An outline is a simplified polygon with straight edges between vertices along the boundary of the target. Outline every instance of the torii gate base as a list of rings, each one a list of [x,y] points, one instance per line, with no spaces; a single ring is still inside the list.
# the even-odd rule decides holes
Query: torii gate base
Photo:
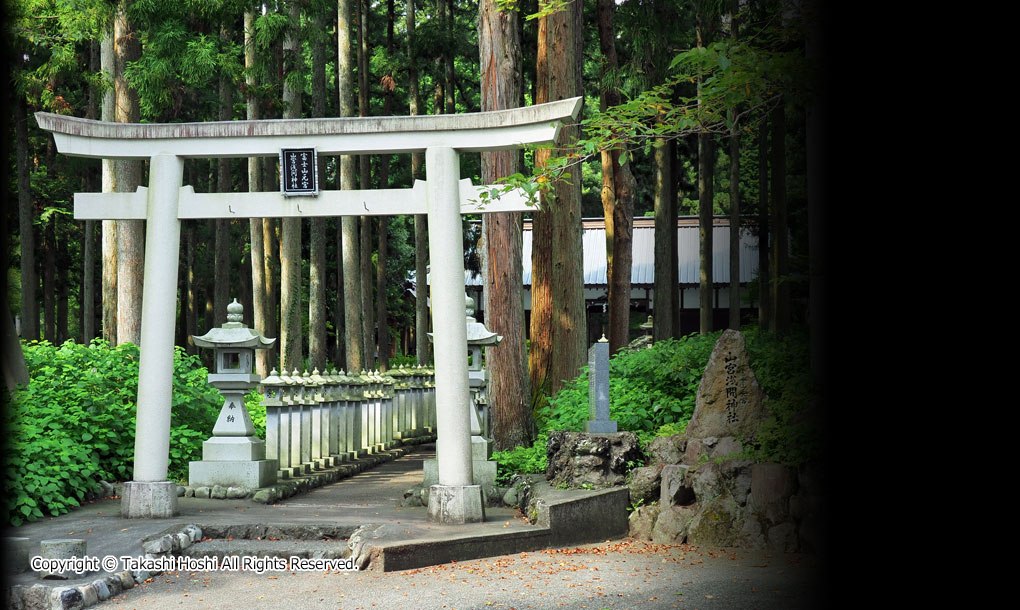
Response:
[[[430,488],[429,518],[444,524],[484,521],[485,514],[481,486],[473,484],[461,219],[460,214],[528,210],[520,191],[481,208],[463,203],[458,153],[518,148],[525,144],[554,142],[562,122],[579,116],[582,97],[529,107],[470,114],[372,118],[236,121],[184,124],[137,124],[107,123],[43,113],[34,116],[42,129],[52,132],[58,149],[62,154],[107,159],[150,159],[149,187],[133,193],[75,194],[75,219],[146,219],[146,232],[135,453],[133,480],[124,485],[121,515],[130,518],[170,518],[178,514],[176,483],[167,481],[180,223],[181,218],[298,217],[420,213],[425,206],[430,227],[431,289],[434,334],[438,483]],[[423,207],[419,187],[394,192],[324,191],[318,199],[295,201],[277,193],[198,194],[182,185],[183,158],[276,156],[283,147],[315,148],[325,155],[383,154],[425,152],[427,176]]]

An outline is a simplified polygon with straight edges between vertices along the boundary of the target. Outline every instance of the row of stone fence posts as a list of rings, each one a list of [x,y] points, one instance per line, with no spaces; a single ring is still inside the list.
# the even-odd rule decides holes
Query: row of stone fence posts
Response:
[[[363,371],[359,374],[348,374],[334,369],[322,375],[317,368],[312,372],[280,374],[274,369],[261,383],[266,414],[266,458],[278,461],[278,478],[291,478],[389,449],[405,439],[434,434],[436,427],[434,369],[419,366],[412,368],[399,367],[384,373]]]

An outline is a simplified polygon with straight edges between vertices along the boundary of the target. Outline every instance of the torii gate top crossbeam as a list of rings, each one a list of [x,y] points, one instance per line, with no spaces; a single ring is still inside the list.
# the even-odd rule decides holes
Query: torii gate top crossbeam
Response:
[[[181,157],[210,158],[276,156],[283,147],[315,147],[320,154],[378,154],[422,152],[431,147],[451,148],[463,152],[473,152],[517,148],[527,144],[554,141],[562,122],[568,119],[577,120],[583,98],[574,98],[532,106],[470,114],[234,121],[191,123],[112,123],[40,112],[34,114],[40,127],[53,133],[58,152],[73,156],[113,159],[148,159],[155,153],[167,153]]]

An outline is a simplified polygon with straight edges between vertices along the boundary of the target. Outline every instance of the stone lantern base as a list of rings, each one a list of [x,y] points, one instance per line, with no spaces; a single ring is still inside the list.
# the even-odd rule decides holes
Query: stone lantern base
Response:
[[[191,462],[189,469],[189,485],[194,486],[203,486],[244,487],[255,489],[275,484],[277,481],[278,459],[265,459],[265,441],[254,437],[213,437],[203,443],[203,460]]]

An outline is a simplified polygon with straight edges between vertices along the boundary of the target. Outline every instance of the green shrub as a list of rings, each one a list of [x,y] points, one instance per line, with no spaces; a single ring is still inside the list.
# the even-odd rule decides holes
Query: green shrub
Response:
[[[511,450],[493,452],[492,459],[498,462],[496,482],[502,485],[508,484],[511,477],[516,473],[527,474],[545,474],[547,463],[546,447],[548,438],[546,433],[540,433],[531,447],[518,447]]]
[[[266,408],[262,403],[263,395],[255,388],[246,395],[244,399],[245,404],[253,423],[255,431],[255,436],[262,439],[266,439]]]
[[[622,350],[610,358],[610,417],[618,423],[619,429],[635,432],[644,446],[655,437],[683,433],[694,411],[698,387],[715,343],[722,330],[703,336],[692,334],[679,339],[656,342],[651,347],[634,351]],[[750,448],[750,456],[759,461],[774,461],[795,464],[819,455],[822,448],[822,434],[813,426],[799,421],[801,415],[810,405],[815,392],[809,369],[809,345],[806,329],[800,328],[783,337],[761,332],[754,326],[743,329],[752,368],[760,385],[768,397],[767,404],[771,415],[760,427],[755,445]],[[570,381],[536,413],[540,429],[545,432],[556,430],[583,430],[588,417],[588,371],[585,367],[578,377]]]
[[[690,335],[681,339],[660,341],[648,348],[634,351],[622,350],[610,358],[610,417],[617,422],[621,430],[650,433],[667,424],[685,424],[693,413],[698,385],[719,332],[706,336]],[[584,368],[580,376],[569,382],[548,401],[548,406],[540,410],[538,419],[542,430],[582,430],[588,418],[588,369]]]
[[[31,379],[27,387],[18,387],[4,416],[9,439],[8,462],[4,477],[8,522],[14,526],[45,516],[62,514],[79,505],[86,493],[98,491],[98,480],[129,480],[132,475],[139,348],[131,343],[114,347],[96,339],[89,346],[69,342],[56,346],[44,341],[22,345]],[[210,436],[222,402],[218,392],[207,383],[207,373],[197,358],[176,347],[173,376],[169,480],[178,480],[187,477],[188,463],[201,458],[201,443]]]

